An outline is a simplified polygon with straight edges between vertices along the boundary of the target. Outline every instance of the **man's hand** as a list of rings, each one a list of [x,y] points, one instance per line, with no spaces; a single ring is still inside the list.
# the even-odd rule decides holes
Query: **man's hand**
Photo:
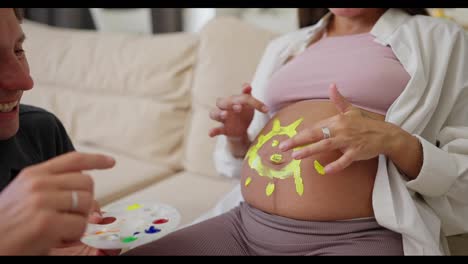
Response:
[[[94,256],[119,255],[121,250],[102,250],[90,247],[86,245],[79,241],[78,242],[62,246],[58,248],[54,248],[50,251],[49,255],[53,255],[57,256],[61,255],[66,256]],[[88,217],[88,223],[97,224],[101,223],[103,219],[101,213],[100,207],[97,201],[94,201],[92,208]]]
[[[17,255],[32,255],[47,254],[50,249],[64,244],[77,242],[85,231],[89,214],[94,202],[92,177],[81,172],[96,169],[105,169],[113,167],[115,163],[114,159],[103,155],[72,152],[57,157],[46,162],[23,169],[15,180],[0,194],[0,214],[2,218],[0,222],[0,231],[4,237],[9,237],[0,241],[0,254]],[[72,192],[76,192],[78,200],[77,207],[73,208]]]

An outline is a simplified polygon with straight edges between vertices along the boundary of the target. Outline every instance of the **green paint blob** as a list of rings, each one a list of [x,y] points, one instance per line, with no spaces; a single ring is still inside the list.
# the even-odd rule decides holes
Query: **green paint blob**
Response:
[[[129,243],[134,241],[138,239],[137,237],[131,236],[127,236],[129,237],[122,238],[122,242],[125,243]]]

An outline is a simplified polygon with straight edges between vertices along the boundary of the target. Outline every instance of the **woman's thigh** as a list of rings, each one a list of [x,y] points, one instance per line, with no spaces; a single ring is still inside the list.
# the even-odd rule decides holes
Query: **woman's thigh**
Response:
[[[360,237],[349,238],[341,240],[337,240],[327,245],[325,245],[317,252],[312,252],[311,255],[365,255],[371,256],[374,255],[387,256],[404,255],[402,240],[401,234],[382,228],[381,230],[377,230],[368,234],[364,234]]]

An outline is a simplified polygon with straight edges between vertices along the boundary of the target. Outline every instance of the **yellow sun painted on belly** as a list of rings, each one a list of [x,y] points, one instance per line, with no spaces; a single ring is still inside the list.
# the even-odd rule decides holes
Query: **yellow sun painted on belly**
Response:
[[[285,179],[293,176],[294,178],[296,191],[301,197],[304,190],[303,182],[301,176],[301,160],[293,160],[281,169],[273,169],[265,165],[258,154],[258,150],[273,137],[279,135],[287,135],[290,139],[297,134],[296,129],[304,119],[300,118],[288,126],[283,127],[278,119],[274,119],[272,130],[265,135],[260,135],[257,140],[256,144],[251,146],[246,155],[245,159],[247,159],[250,167],[256,171],[258,175],[270,178],[271,180],[275,179]],[[273,182],[270,182],[267,186],[265,191],[267,196],[269,196],[274,192],[275,186]],[[270,157],[271,162],[280,163],[283,157],[279,154],[275,154]],[[245,186],[249,185],[252,180],[249,176],[245,182]],[[274,141],[272,145],[277,145],[277,141]],[[294,149],[299,149],[299,147]]]

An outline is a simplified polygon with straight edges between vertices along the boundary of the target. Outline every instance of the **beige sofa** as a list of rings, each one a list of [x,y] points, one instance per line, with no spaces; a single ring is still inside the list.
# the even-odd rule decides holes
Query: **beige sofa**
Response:
[[[42,107],[56,114],[62,121],[77,149],[82,151],[108,153],[117,159],[117,166],[112,170],[92,172],[97,200],[104,206],[118,201],[127,202],[146,200],[154,200],[170,204],[178,208],[182,215],[182,225],[189,223],[213,206],[219,198],[234,186],[234,180],[216,175],[212,156],[215,140],[208,136],[208,129],[216,124],[208,119],[208,112],[218,97],[239,92],[243,83],[251,79],[264,48],[274,34],[248,25],[232,18],[224,18],[209,23],[200,34],[183,33],[167,34],[152,36],[108,33],[54,28],[28,21],[22,24],[28,39],[25,44],[35,87],[24,94],[22,102]]]
[[[177,33],[152,36],[119,34],[54,28],[26,21],[23,28],[28,38],[25,46],[36,88],[25,93],[23,102],[42,107],[56,114],[64,124],[77,149],[81,151],[106,153],[116,157],[117,166],[111,170],[91,172],[95,181],[95,195],[102,206],[118,203],[132,203],[146,200],[163,202],[178,208],[182,216],[181,226],[187,225],[212,207],[226,193],[235,185],[235,180],[218,176],[214,168],[212,156],[215,140],[208,137],[208,129],[216,125],[208,117],[208,112],[215,103],[216,98],[240,92],[242,84],[251,80],[258,62],[268,42],[275,34],[232,18],[217,18],[206,25],[200,33]],[[453,237],[451,247],[454,253],[468,253],[468,243],[461,241],[462,237]]]

